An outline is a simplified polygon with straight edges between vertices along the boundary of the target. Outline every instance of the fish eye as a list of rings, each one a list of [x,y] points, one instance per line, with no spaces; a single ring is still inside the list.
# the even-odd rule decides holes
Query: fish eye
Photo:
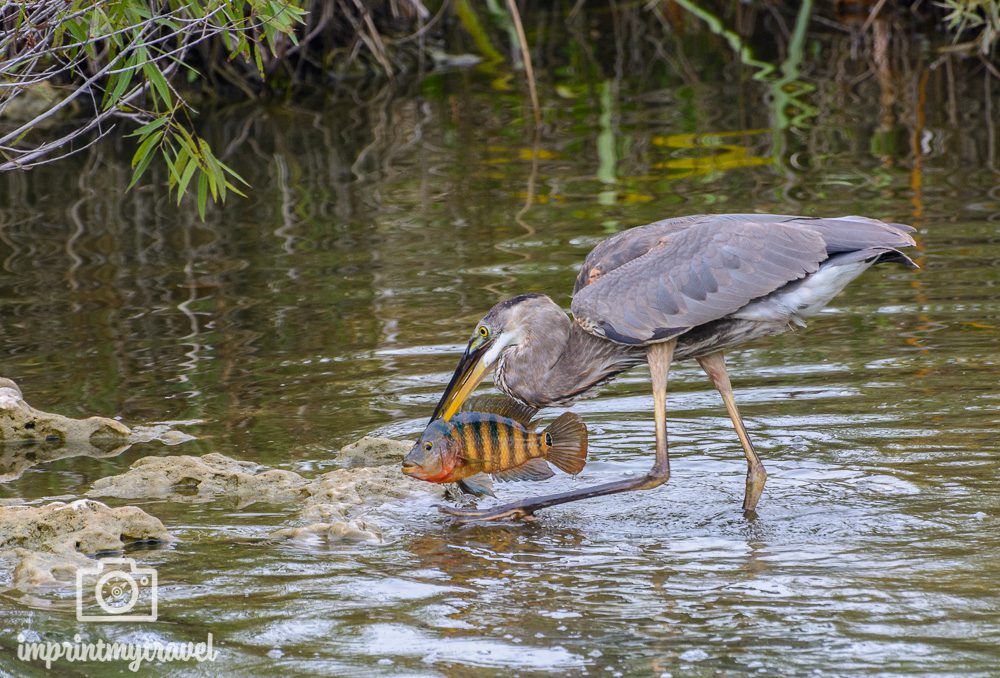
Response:
[[[432,451],[433,444],[431,441],[427,441],[424,445],[424,449],[428,451]]]
[[[486,338],[489,336],[489,329],[485,326],[480,326],[478,329],[478,333],[481,337]]]

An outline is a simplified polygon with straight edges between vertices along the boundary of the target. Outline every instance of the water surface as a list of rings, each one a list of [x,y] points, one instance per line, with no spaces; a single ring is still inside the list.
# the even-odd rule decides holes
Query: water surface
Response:
[[[133,555],[160,572],[160,620],[151,626],[78,624],[69,592],[0,593],[0,673],[31,673],[13,654],[19,631],[41,639],[198,640],[213,632],[221,665],[160,667],[176,673],[383,675],[531,675],[557,671],[593,675],[854,675],[994,675],[1000,658],[1000,390],[1000,182],[997,170],[997,83],[968,63],[934,64],[932,52],[897,35],[889,65],[843,34],[815,29],[801,64],[777,54],[775,76],[726,56],[726,42],[705,31],[678,39],[643,69],[599,40],[596,53],[556,52],[540,77],[547,126],[536,140],[519,83],[482,67],[434,74],[415,84],[368,85],[352,95],[206,111],[203,130],[253,184],[253,195],[199,220],[188,204],[178,209],[159,184],[126,193],[130,149],[115,144],[27,175],[5,177],[0,224],[0,335],[3,375],[18,380],[32,405],[70,415],[117,414],[129,422],[177,421],[198,439],[175,448],[145,443],[117,457],[75,456],[35,467],[0,489],[0,498],[74,497],[143,456],[216,452],[310,475],[331,468],[335,449],[367,433],[414,438],[422,428],[476,320],[499,298],[539,290],[567,305],[576,267],[595,242],[621,229],[673,215],[717,211],[871,216],[917,226],[919,273],[888,266],[869,272],[803,330],[731,352],[729,362],[742,412],[770,475],[756,521],[740,513],[745,462],[720,400],[693,363],[672,369],[668,407],[673,476],[663,489],[549,509],[533,524],[456,527],[425,503],[382,507],[393,519],[384,545],[264,545],[256,539],[293,518],[295,506],[133,502],[161,519],[180,541]],[[652,462],[652,400],[641,368],[575,408],[591,428],[591,461],[580,478],[501,486],[505,499],[643,473]],[[63,666],[95,675],[121,668]]]

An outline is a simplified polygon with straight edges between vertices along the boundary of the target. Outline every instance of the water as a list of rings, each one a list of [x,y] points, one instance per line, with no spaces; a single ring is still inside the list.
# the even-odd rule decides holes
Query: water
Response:
[[[310,475],[330,468],[333,451],[369,432],[404,438],[419,434],[476,320],[500,297],[541,290],[566,304],[579,261],[606,234],[668,216],[709,211],[868,215],[917,226],[919,273],[885,265],[865,275],[804,330],[731,352],[729,362],[742,411],[770,475],[756,521],[741,517],[744,460],[719,399],[695,365],[672,369],[668,407],[673,476],[665,488],[550,509],[530,525],[456,526],[425,504],[400,505],[386,544],[317,547],[263,543],[257,538],[295,520],[293,505],[131,501],[164,521],[179,542],[131,554],[160,573],[160,620],[150,625],[76,623],[68,592],[0,593],[0,673],[40,673],[13,657],[18,632],[42,639],[201,640],[213,633],[219,664],[160,666],[158,672],[205,674],[464,675],[567,673],[597,675],[870,674],[994,675],[1000,658],[999,330],[1000,186],[997,170],[997,85],[971,63],[940,63],[902,36],[891,37],[892,60],[878,62],[865,45],[813,24],[806,49],[773,75],[732,62],[724,42],[704,30],[677,40],[643,65],[613,43],[597,41],[597,53],[548,56],[565,67],[540,68],[547,127],[536,142],[526,127],[531,114],[517,82],[487,70],[453,70],[410,85],[369,86],[348,97],[205,112],[204,131],[253,184],[253,195],[199,221],[190,205],[177,209],[158,185],[125,194],[130,149],[113,145],[25,176],[7,176],[0,218],[0,330],[4,375],[16,379],[33,405],[70,415],[115,414],[134,424],[170,420],[199,439],[174,448],[144,443],[117,457],[77,456],[38,466],[0,489],[0,498],[74,497],[143,456],[216,452]],[[501,486],[505,499],[643,473],[652,462],[652,401],[643,369],[575,408],[591,426],[591,461],[579,479]],[[62,665],[96,675],[122,667]]]

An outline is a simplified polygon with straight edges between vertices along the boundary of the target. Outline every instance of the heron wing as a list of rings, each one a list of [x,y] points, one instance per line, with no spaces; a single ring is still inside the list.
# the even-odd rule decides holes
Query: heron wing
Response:
[[[903,247],[915,245],[910,233],[915,229],[907,225],[884,222],[860,216],[830,217],[807,217],[787,215],[755,214],[720,214],[716,215],[696,215],[671,218],[632,228],[605,239],[590,252],[582,265],[574,286],[574,294],[626,263],[644,255],[671,235],[695,226],[711,224],[718,228],[740,223],[770,224],[779,223],[808,228],[819,232],[825,242],[828,256],[843,252],[855,251],[872,247]]]
[[[571,308],[577,321],[587,331],[620,344],[641,345],[669,339],[697,326],[729,315],[753,300],[816,271],[827,256],[827,245],[821,233],[807,225],[774,221],[764,222],[734,219],[735,215],[725,215],[724,219],[702,220],[660,235],[656,243],[645,253],[619,265],[578,290],[574,296]]]
[[[645,254],[658,244],[663,237],[684,229],[705,218],[709,215],[692,215],[667,219],[628,229],[609,237],[602,241],[588,254],[583,263],[574,286],[573,294],[597,279],[622,265]]]

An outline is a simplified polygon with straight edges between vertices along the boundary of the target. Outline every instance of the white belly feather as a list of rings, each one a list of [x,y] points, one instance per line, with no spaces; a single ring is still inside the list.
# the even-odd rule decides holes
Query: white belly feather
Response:
[[[770,294],[751,302],[731,316],[740,319],[764,321],[795,322],[802,325],[802,318],[816,314],[853,280],[875,263],[874,259],[839,265],[833,263],[822,266],[818,271],[801,280],[793,282]]]

